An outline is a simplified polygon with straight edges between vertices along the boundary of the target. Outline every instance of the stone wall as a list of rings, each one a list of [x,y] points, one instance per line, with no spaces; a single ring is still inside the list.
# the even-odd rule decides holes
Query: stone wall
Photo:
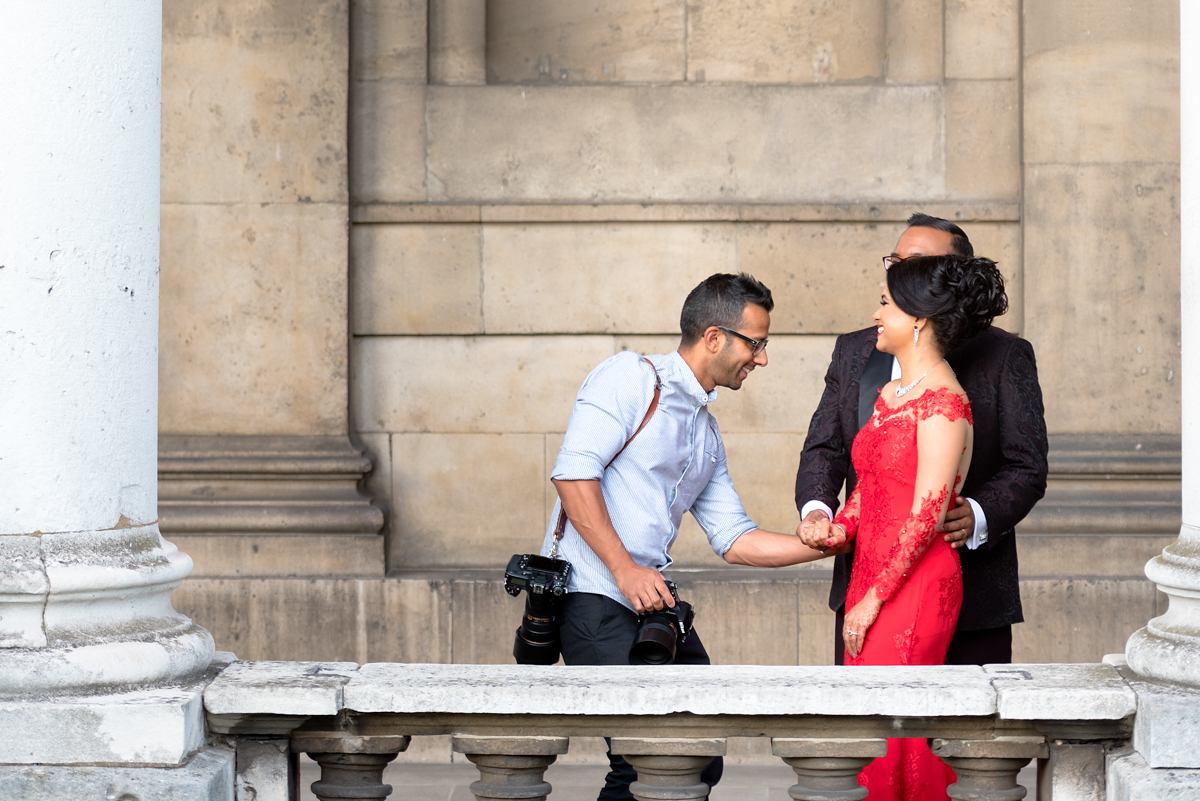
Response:
[[[164,528],[197,559],[196,577],[176,593],[176,603],[217,634],[218,645],[252,658],[506,662],[519,604],[503,594],[496,577],[510,554],[537,548],[555,497],[548,478],[577,387],[594,364],[623,348],[657,354],[675,348],[678,309],[688,290],[712,271],[750,270],[776,292],[769,366],[716,402],[734,479],[754,520],[787,531],[798,521],[791,493],[796,463],[836,334],[868,325],[879,288],[879,263],[914,210],[955,219],[1007,275],[1013,309],[997,324],[1028,337],[1037,351],[1053,444],[1051,492],[1021,533],[1027,623],[1016,631],[1020,660],[1098,660],[1153,614],[1158,602],[1140,567],[1179,530],[1178,7],[1162,0],[1129,9],[1114,0],[1056,0],[1023,10],[1015,0],[712,1],[368,0],[255,4],[169,1],[164,34],[162,429],[172,457],[160,461]],[[827,570],[747,571],[723,565],[688,518],[676,550],[682,583],[702,609],[702,630],[718,662],[826,663],[833,618],[824,608]],[[360,446],[375,465],[362,486],[389,514],[345,489],[368,469],[356,461]],[[299,456],[337,449],[336,465]]]

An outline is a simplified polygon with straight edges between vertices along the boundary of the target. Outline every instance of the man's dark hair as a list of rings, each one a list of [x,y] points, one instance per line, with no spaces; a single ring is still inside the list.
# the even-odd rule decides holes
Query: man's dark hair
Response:
[[[749,304],[759,306],[769,313],[774,305],[771,292],[767,287],[745,272],[736,274],[717,273],[707,278],[690,292],[683,305],[680,320],[682,346],[689,346],[700,340],[707,329],[712,326],[722,326],[736,330],[741,323],[745,307]]]
[[[974,258],[973,247],[966,234],[959,226],[947,220],[922,213],[913,213],[907,221],[907,227],[923,227],[936,229],[951,234],[951,245],[954,254],[968,258]]]

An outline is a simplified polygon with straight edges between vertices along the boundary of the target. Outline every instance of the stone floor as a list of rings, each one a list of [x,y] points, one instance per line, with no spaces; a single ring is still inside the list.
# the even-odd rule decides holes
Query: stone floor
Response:
[[[468,786],[479,777],[473,764],[394,764],[385,772],[385,780],[393,786],[392,798],[404,801],[475,801]],[[787,765],[781,762],[777,764],[727,764],[722,781],[713,789],[710,801],[791,801],[786,789],[795,781],[795,775]],[[551,798],[555,801],[594,801],[608,768],[599,764],[555,764],[548,769],[546,778],[554,788]],[[303,762],[301,801],[317,801],[308,788],[320,775],[317,766],[312,762]],[[1017,778],[1028,791],[1027,798],[1035,798],[1035,768],[1031,763]]]

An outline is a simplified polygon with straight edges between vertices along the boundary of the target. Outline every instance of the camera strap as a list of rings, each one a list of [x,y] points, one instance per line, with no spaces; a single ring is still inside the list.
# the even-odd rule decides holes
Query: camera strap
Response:
[[[641,360],[646,362],[654,370],[655,384],[652,401],[640,425],[619,450],[605,466],[606,471],[648,423],[655,412],[661,395],[661,379],[654,364],[643,355]],[[554,534],[554,541],[550,558],[556,558],[558,543],[564,535],[568,517],[560,502],[560,512]]]

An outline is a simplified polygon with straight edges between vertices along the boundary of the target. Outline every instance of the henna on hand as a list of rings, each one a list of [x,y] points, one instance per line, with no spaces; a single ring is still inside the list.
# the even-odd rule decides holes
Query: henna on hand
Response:
[[[884,602],[878,598],[873,586],[864,597],[847,612],[844,622],[843,637],[847,652],[852,659],[857,657],[862,651],[868,631],[872,627],[878,616]]]

